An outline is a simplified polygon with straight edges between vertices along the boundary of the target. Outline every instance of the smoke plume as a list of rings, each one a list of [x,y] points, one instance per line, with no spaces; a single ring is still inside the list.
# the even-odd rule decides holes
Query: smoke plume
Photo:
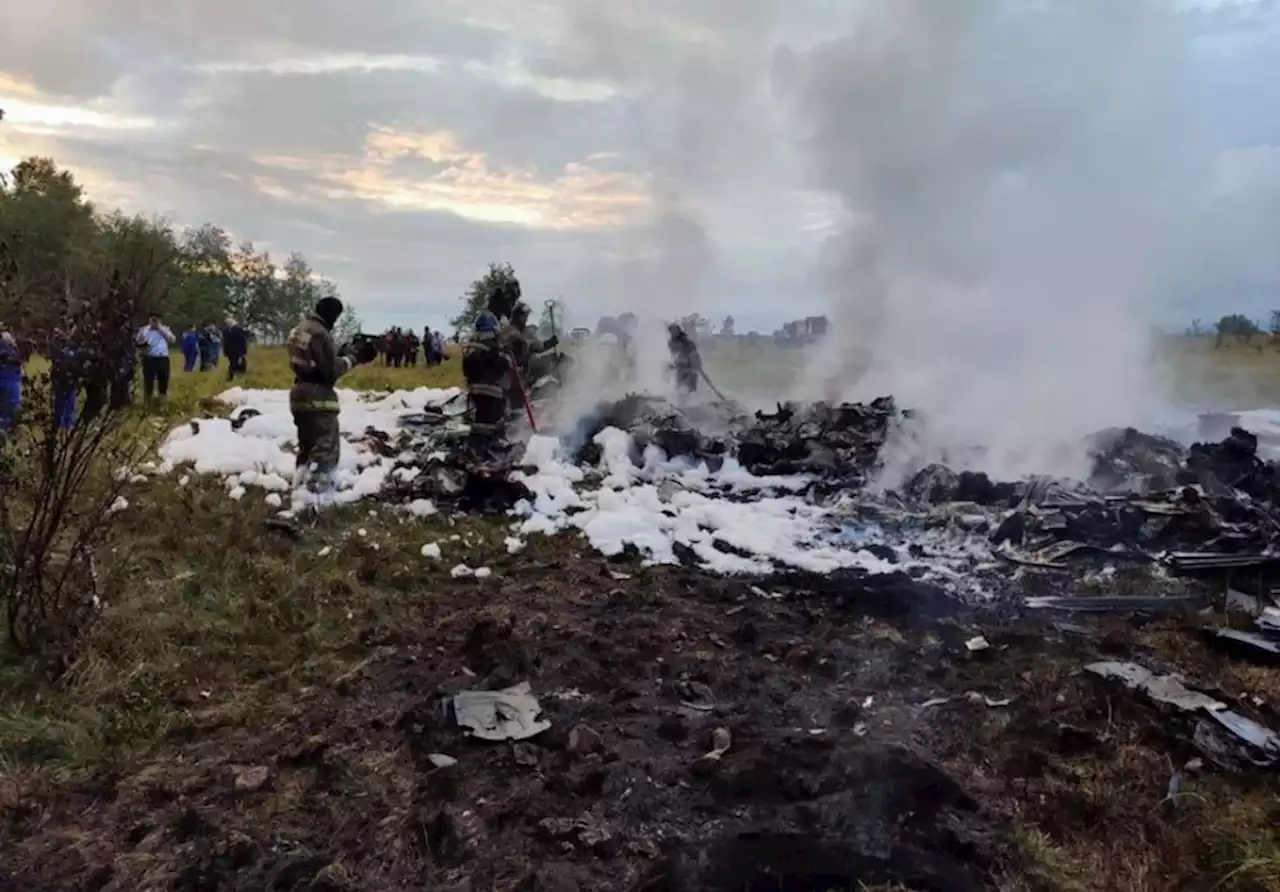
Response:
[[[791,108],[818,184],[841,195],[846,215],[823,255],[822,285],[831,299],[832,334],[805,374],[801,397],[867,398],[890,393],[925,417],[920,459],[951,457],[976,444],[988,447],[978,463],[996,474],[1080,472],[1080,437],[1109,425],[1139,423],[1160,408],[1163,394],[1150,359],[1149,329],[1188,237],[1187,210],[1197,204],[1205,156],[1187,106],[1190,40],[1173,5],[1155,0],[1074,0],[1070,3],[987,0],[865,0],[849,34],[799,53],[779,52],[774,73],[778,94]]]

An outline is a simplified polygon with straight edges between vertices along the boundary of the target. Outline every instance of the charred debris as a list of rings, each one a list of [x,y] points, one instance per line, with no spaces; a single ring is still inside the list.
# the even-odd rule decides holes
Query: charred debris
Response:
[[[747,413],[733,403],[706,403],[684,408],[661,399],[634,395],[589,411],[561,441],[589,475],[603,461],[596,435],[609,427],[629,432],[632,461],[641,468],[651,446],[671,457],[685,457],[717,472],[731,457],[754,476],[804,478],[808,497],[832,504],[871,505],[878,517],[935,527],[941,518],[965,532],[987,534],[996,556],[1022,566],[1064,570],[1067,558],[1100,555],[1112,560],[1161,563],[1175,571],[1191,574],[1265,567],[1280,562],[1280,466],[1259,457],[1257,436],[1236,426],[1219,442],[1184,447],[1176,442],[1130,429],[1104,431],[1091,437],[1092,472],[1086,481],[1036,478],[1013,482],[993,480],[986,473],[954,470],[939,464],[924,467],[893,492],[869,488],[885,456],[898,447],[910,449],[913,432],[921,421],[886,397],[867,404],[779,404],[774,412]],[[510,474],[521,467],[523,444],[477,456],[468,449],[456,404],[403,417],[400,437],[368,430],[365,444],[398,462],[383,495],[389,502],[427,498],[474,510],[501,512],[529,493]]]

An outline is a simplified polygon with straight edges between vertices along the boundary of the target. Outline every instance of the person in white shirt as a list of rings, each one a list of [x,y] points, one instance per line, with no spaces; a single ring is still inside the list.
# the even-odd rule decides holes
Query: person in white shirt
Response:
[[[139,330],[136,341],[143,352],[142,366],[144,389],[144,400],[148,411],[153,405],[153,395],[157,390],[162,407],[166,403],[171,371],[170,348],[175,342],[175,337],[169,328],[165,326],[158,314],[152,314],[149,318],[148,325]]]

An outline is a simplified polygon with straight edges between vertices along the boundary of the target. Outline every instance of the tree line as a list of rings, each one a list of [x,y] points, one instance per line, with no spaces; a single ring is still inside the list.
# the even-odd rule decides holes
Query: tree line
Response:
[[[1256,321],[1241,313],[1226,314],[1211,326],[1207,326],[1201,319],[1194,320],[1185,332],[1189,337],[1202,337],[1215,334],[1219,344],[1227,338],[1247,341],[1259,335],[1269,334],[1275,339],[1280,337],[1280,310],[1271,311],[1266,330]]]
[[[338,294],[334,283],[317,275],[303,255],[295,252],[280,262],[248,241],[235,244],[229,232],[213,224],[179,229],[162,219],[98,209],[86,196],[72,174],[46,158],[32,157],[21,161],[7,176],[0,172],[0,259],[5,287],[0,293],[0,318],[16,331],[38,335],[58,325],[68,314],[68,303],[84,302],[84,295],[105,283],[130,296],[129,314],[135,322],[155,311],[174,326],[216,324],[231,315],[263,342],[280,342],[321,297]]]

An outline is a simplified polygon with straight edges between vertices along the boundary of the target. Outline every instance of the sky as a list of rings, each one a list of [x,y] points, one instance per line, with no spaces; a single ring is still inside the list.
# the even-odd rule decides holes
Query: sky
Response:
[[[490,261],[511,261],[533,306],[560,295],[578,324],[637,305],[668,316],[698,311],[715,320],[732,313],[740,330],[771,331],[786,319],[838,310],[846,298],[830,274],[864,266],[870,227],[894,270],[909,263],[972,284],[991,265],[1010,272],[1011,261],[965,229],[1009,233],[1028,273],[1085,263],[1117,243],[1118,231],[1090,242],[1084,216],[1143,228],[1143,276],[1106,259],[1118,282],[1144,292],[1151,321],[1169,325],[1238,310],[1264,319],[1280,296],[1280,4],[1273,0],[1080,0],[1066,37],[1038,0],[387,0],[229,0],[216,4],[122,0],[15,0],[0,5],[0,166],[40,153],[71,169],[99,205],[163,216],[178,226],[212,222],[279,255],[301,250],[370,327],[440,324]],[[1087,245],[1069,257],[1014,238],[1021,228],[1053,220],[1052,238]],[[988,191],[1036,189],[1038,176],[1055,178],[1039,202],[993,206]],[[1087,182],[1107,189],[1080,202],[1062,184]],[[1181,225],[1146,239],[1157,212]],[[1045,110],[1033,133],[1003,138]],[[1046,143],[1074,147],[1045,164]],[[950,163],[953,143],[968,154],[962,169]],[[951,262],[973,248],[987,264]],[[1120,216],[1110,214],[1112,191],[1126,197]],[[925,94],[920,82],[953,86]]]

